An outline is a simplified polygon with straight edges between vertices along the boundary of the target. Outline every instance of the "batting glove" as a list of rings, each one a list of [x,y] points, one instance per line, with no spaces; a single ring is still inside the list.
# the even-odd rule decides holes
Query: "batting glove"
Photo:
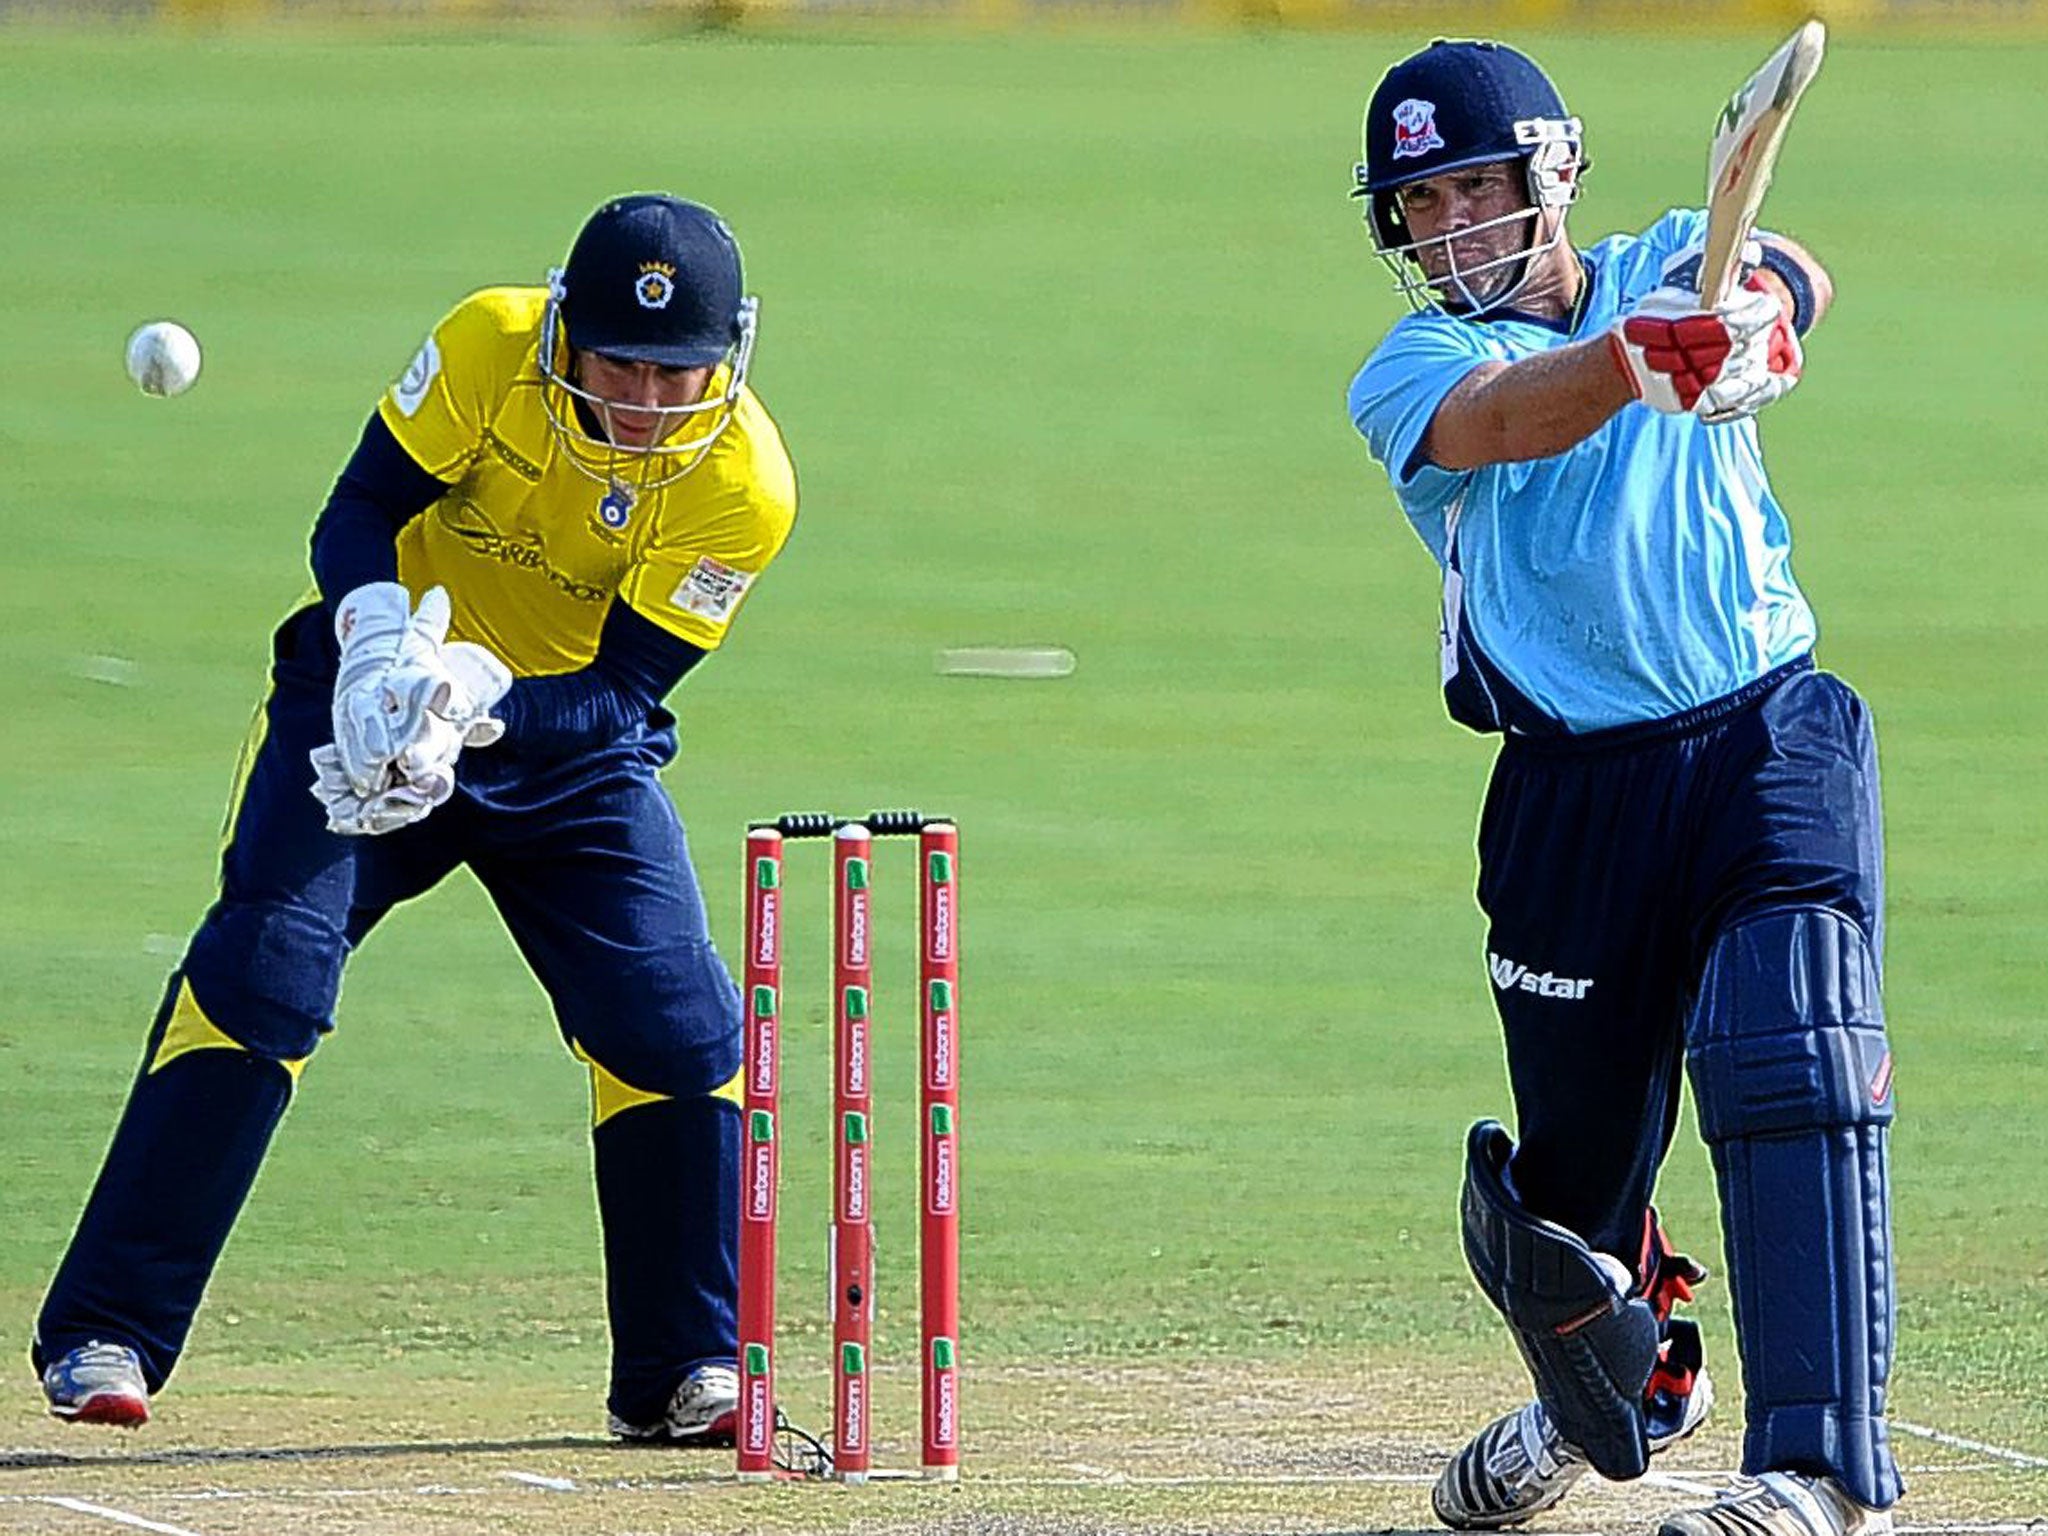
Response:
[[[1752,277],[1728,301],[1713,309],[1702,308],[1696,291],[1672,286],[1655,290],[1607,333],[1616,363],[1638,399],[1662,412],[1694,414],[1711,425],[1747,418],[1790,391],[1798,381],[1804,361],[1799,341],[1781,304]]]

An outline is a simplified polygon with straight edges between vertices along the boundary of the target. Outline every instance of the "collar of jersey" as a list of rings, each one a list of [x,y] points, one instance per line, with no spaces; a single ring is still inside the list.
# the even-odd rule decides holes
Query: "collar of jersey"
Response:
[[[1490,323],[1508,321],[1536,326],[1566,336],[1574,334],[1584,318],[1596,279],[1596,270],[1582,253],[1578,258],[1582,273],[1581,289],[1568,314],[1561,318],[1553,318],[1509,307],[1486,312],[1470,318],[1473,323]]]

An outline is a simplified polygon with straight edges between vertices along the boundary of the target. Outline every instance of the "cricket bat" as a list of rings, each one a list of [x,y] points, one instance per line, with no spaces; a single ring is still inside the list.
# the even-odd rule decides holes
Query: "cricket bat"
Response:
[[[1713,308],[1725,301],[1735,281],[1741,250],[1753,230],[1792,113],[1822,64],[1826,31],[1820,20],[1808,20],[1732,96],[1720,114],[1709,155],[1706,244],[1698,281],[1702,307]]]

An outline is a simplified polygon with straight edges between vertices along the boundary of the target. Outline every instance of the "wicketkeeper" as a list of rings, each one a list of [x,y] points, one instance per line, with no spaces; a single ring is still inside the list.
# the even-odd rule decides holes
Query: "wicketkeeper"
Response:
[[[609,1422],[621,1437],[702,1442],[729,1435],[734,1402],[739,996],[711,941],[680,818],[655,776],[678,749],[668,692],[715,647],[792,527],[793,468],[775,425],[747,382],[757,320],[732,234],[711,210],[667,195],[636,195],[599,207],[547,287],[488,287],[455,306],[378,405],[315,526],[311,556],[319,591],[276,631],[271,683],[236,791],[219,891],[171,978],[105,1165],[38,1319],[34,1357],[52,1413],[77,1422],[139,1424],[176,1364],[200,1298],[277,1125],[333,1015],[345,961],[386,913],[466,864],[488,892],[592,1082],[594,1156],[613,1346]]]
[[[1487,1120],[1470,1133],[1462,1210],[1465,1253],[1532,1370],[1535,1400],[1481,1431],[1436,1484],[1434,1509],[1456,1529],[1509,1527],[1554,1504],[1588,1467],[1625,1479],[1700,1423],[1712,1400],[1695,1326],[1671,1313],[1705,1274],[1665,1241],[1650,1203],[1688,1072],[1717,1175],[1747,1405],[1742,1480],[1711,1506],[1668,1518],[1662,1536],[1869,1536],[1886,1531],[1901,1487],[1882,1419],[1895,1328],[1887,1156],[1892,1077],[1879,993],[1883,907],[1878,777],[1869,712],[1850,687],[1814,666],[1815,621],[1789,567],[1789,529],[1764,469],[1754,417],[1798,383],[1804,338],[1828,310],[1832,284],[1814,257],[1783,236],[1763,236],[1730,300],[1704,307],[1697,291],[1704,213],[1673,210],[1642,231],[1576,250],[1564,225],[1588,165],[1580,126],[1535,62],[1496,43],[1439,42],[1390,69],[1367,106],[1357,188],[1376,247],[1417,310],[1394,325],[1352,381],[1348,410],[1443,575],[1442,680],[1454,719],[1503,738],[1481,821],[1479,893],[1520,1138]]]

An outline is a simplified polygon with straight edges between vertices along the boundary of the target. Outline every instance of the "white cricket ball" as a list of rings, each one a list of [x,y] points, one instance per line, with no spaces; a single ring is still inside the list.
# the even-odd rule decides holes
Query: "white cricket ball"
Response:
[[[201,370],[201,350],[192,332],[176,322],[166,320],[144,324],[131,335],[126,345],[126,366],[129,376],[145,394],[165,397],[179,395],[191,387]]]

